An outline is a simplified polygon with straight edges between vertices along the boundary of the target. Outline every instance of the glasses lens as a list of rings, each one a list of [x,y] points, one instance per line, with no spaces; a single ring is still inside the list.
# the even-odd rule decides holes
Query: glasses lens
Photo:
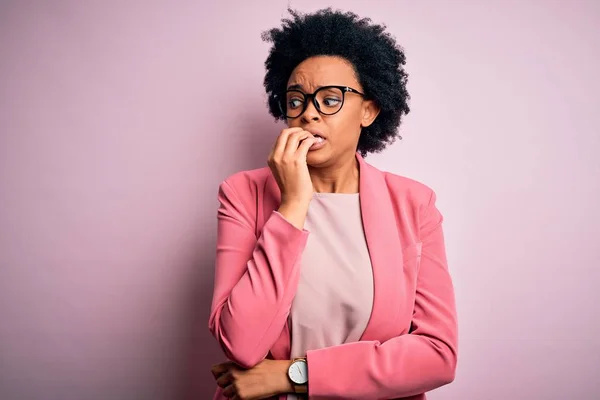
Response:
[[[303,92],[291,90],[286,93],[286,101],[285,106],[286,116],[289,118],[293,118],[297,117],[302,113],[304,106],[305,96]]]
[[[318,109],[322,114],[327,115],[334,114],[340,110],[343,104],[344,95],[341,89],[329,87],[325,87],[318,90],[315,96],[318,105]],[[286,91],[285,113],[288,118],[295,118],[301,115],[304,109],[304,105],[306,97],[303,92],[294,90]]]
[[[341,89],[335,88],[323,88],[318,91],[316,95],[316,99],[319,105],[320,110],[322,114],[328,115],[333,114],[339,111],[342,106],[343,102],[343,93]]]

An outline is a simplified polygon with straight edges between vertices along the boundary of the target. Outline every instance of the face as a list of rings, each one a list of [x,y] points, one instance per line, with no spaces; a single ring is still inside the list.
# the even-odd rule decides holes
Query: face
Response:
[[[375,119],[379,110],[373,101],[365,100],[360,94],[345,92],[343,105],[339,112],[332,115],[323,115],[315,107],[312,101],[309,101],[306,109],[303,114],[296,118],[287,118],[288,127],[300,127],[306,130],[316,130],[322,133],[326,140],[321,148],[309,151],[307,157],[307,163],[312,166],[325,166],[335,164],[337,160],[353,157],[356,151],[361,129],[370,125]],[[315,56],[305,60],[294,69],[288,81],[287,88],[310,94],[314,93],[319,87],[332,85],[347,86],[364,94],[363,88],[359,83],[352,65],[343,58],[331,56]],[[330,104],[335,104],[335,99],[329,99],[319,96]],[[326,108],[323,101],[319,101],[322,111]]]

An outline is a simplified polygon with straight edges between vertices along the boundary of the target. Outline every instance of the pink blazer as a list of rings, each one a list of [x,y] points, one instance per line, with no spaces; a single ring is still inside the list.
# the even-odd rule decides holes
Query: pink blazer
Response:
[[[356,153],[360,168],[359,196],[366,239],[372,263],[374,284],[374,302],[370,319],[360,341],[307,352],[310,398],[355,399],[399,399],[424,400],[426,392],[453,381],[457,362],[457,321],[453,285],[448,269],[442,227],[443,218],[435,204],[435,194],[430,188],[416,181],[375,168]],[[290,333],[287,320],[299,281],[299,261],[310,232],[296,228],[276,211],[280,203],[280,191],[269,167],[235,173],[220,184],[218,195],[219,199],[215,281],[209,324],[209,328],[228,358],[243,367],[250,368],[266,358],[290,359]],[[218,387],[214,399],[225,399]]]

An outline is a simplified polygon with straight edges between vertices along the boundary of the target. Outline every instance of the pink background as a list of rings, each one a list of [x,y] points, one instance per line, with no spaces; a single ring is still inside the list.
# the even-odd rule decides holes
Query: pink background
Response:
[[[262,82],[268,45],[260,40],[260,31],[279,25],[287,1],[72,1],[3,1],[0,6],[0,398],[8,400],[207,399],[215,387],[208,368],[223,358],[206,328],[212,289],[218,183],[234,171],[264,166],[270,145],[283,126],[274,124],[265,107]],[[430,399],[591,399],[600,397],[600,327],[599,320],[600,238],[600,125],[598,121],[600,88],[600,3],[595,1],[388,1],[338,0],[329,3],[385,23],[407,51],[412,110],[401,130],[405,140],[366,160],[382,169],[413,177],[436,189],[444,216],[450,266],[455,281],[460,322],[459,367],[455,383],[431,393]],[[313,11],[325,4],[320,0],[291,1],[303,11]]]

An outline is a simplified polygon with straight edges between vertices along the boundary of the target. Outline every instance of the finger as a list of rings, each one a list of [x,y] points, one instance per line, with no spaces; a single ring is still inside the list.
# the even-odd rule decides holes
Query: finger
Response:
[[[315,138],[310,132],[306,131],[302,131],[300,132],[296,132],[291,134],[288,138],[284,153],[285,155],[294,156],[299,147],[300,143],[308,138]]]
[[[231,367],[233,363],[231,362],[226,362],[218,364],[212,366],[211,368],[211,372],[215,378],[216,379],[222,374],[228,371]]]
[[[233,377],[230,371],[224,373],[218,378],[216,382],[219,387],[225,388],[233,382]]]
[[[304,160],[307,158],[307,154],[309,150],[313,143],[316,143],[317,139],[314,137],[304,139],[298,148],[297,153],[298,157]]]
[[[287,128],[283,130],[278,137],[273,147],[272,155],[281,155],[285,148],[289,135],[295,132],[302,131],[303,129],[299,127],[292,128]]]
[[[211,372],[214,378],[217,379],[223,372],[221,365],[219,364],[220,365],[215,365],[211,367]]]
[[[222,393],[224,397],[230,398],[234,398],[237,397],[237,396],[234,385],[233,384],[226,386]]]
[[[218,370],[211,370],[211,372],[215,380],[219,378],[224,372],[225,374],[225,372]]]

